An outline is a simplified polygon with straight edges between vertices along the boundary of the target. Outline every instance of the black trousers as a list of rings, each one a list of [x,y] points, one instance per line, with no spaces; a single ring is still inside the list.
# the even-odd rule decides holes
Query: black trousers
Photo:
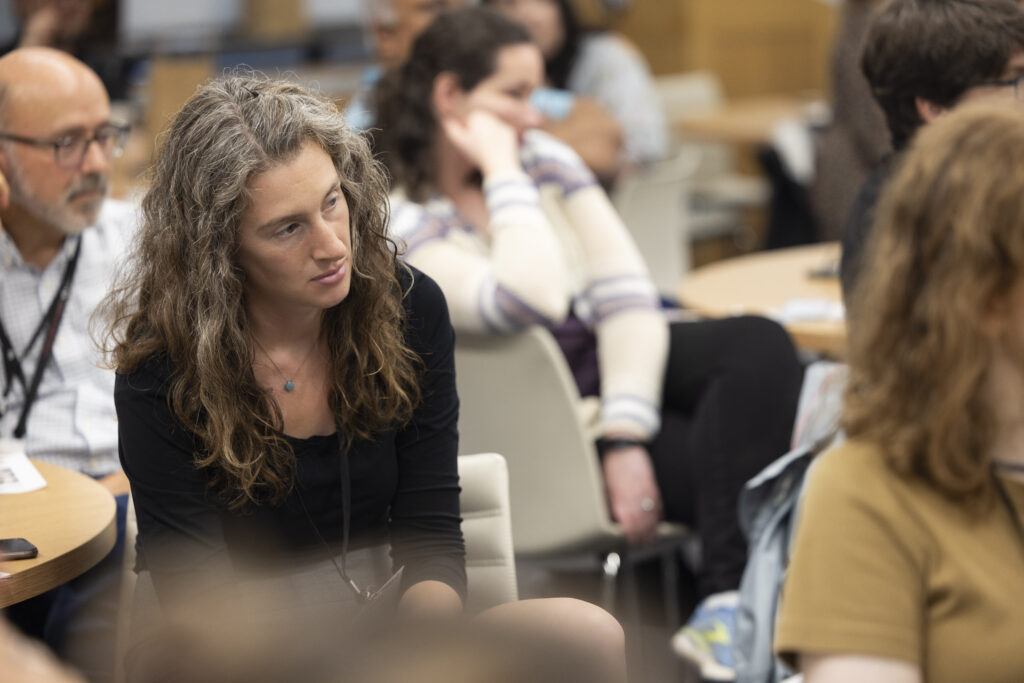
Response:
[[[650,449],[667,519],[689,524],[698,532],[702,547],[702,561],[698,581],[698,597],[738,587],[746,559],[746,543],[738,524],[738,496],[746,481],[788,450],[802,379],[802,369],[789,336],[780,325],[765,318],[749,316],[670,325],[670,347],[664,386],[661,430]]]

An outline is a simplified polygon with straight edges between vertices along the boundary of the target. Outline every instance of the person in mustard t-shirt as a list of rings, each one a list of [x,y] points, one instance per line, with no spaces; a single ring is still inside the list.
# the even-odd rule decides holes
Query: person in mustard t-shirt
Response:
[[[871,240],[870,270],[851,309],[850,376],[842,422],[850,441],[820,458],[809,475],[776,632],[775,650],[801,668],[806,683],[849,681],[906,682],[986,681],[991,683],[1024,681],[1024,474],[1024,210],[1024,111],[989,105],[968,105],[922,131],[884,194]]]

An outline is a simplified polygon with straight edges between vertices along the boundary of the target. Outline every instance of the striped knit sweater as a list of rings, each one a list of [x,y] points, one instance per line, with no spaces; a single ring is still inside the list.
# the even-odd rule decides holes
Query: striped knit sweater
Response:
[[[592,174],[571,149],[539,130],[526,133],[520,151],[523,172],[484,178],[483,189],[490,219],[487,226],[472,226],[459,216],[452,202],[439,194],[422,204],[410,202],[400,190],[391,196],[391,234],[405,243],[405,259],[434,278],[446,296],[455,330],[502,333],[515,331],[534,324],[554,327],[566,318],[570,307],[597,336],[601,386],[600,409],[593,424],[595,435],[626,434],[643,439],[652,438],[659,428],[660,397],[668,344],[668,328],[646,268],[628,232]]]

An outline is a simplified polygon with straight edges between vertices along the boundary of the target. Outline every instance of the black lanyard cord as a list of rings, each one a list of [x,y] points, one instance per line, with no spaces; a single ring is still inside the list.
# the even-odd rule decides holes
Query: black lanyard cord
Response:
[[[339,450],[342,499],[343,529],[340,566],[334,555],[308,510],[304,501],[300,486],[296,486],[300,503],[307,518],[321,543],[328,552],[328,555],[342,579],[351,589],[360,603],[366,603],[372,598],[372,592],[367,589],[361,589],[355,581],[348,575],[346,563],[350,534],[351,496],[351,484],[347,449],[340,424],[336,424]]]
[[[0,399],[0,418],[6,411],[6,401],[11,390],[14,379],[17,379],[23,386],[27,386],[17,354],[13,346],[8,337],[1,321],[0,322],[0,345],[3,355],[3,362],[4,374],[6,379],[4,392]]]
[[[59,287],[47,310],[34,332],[26,347],[19,358],[0,319],[0,343],[3,347],[3,363],[6,380],[5,388],[0,405],[0,416],[4,411],[15,378],[20,381],[25,391],[24,401],[19,419],[14,431],[14,437],[19,439],[24,437],[31,408],[36,399],[44,370],[51,358],[56,335],[63,317],[80,254],[82,239],[78,236],[74,252],[65,267]],[[27,381],[20,361],[26,359],[45,328],[47,330],[42,349],[31,382]]]

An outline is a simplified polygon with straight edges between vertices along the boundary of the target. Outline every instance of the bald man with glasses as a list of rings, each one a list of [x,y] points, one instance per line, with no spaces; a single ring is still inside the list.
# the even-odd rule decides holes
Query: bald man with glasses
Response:
[[[28,634],[43,638],[60,656],[81,669],[93,681],[110,680],[113,667],[113,635],[116,616],[124,514],[129,487],[119,465],[116,415],[113,402],[114,372],[102,368],[102,359],[90,337],[88,320],[107,291],[136,224],[135,208],[108,198],[112,160],[122,152],[128,128],[112,120],[108,95],[96,74],[73,57],[51,48],[20,48],[0,58],[0,348],[0,448],[89,474],[109,489],[118,501],[118,542],[111,554],[88,573],[50,592],[10,608],[7,615]]]

